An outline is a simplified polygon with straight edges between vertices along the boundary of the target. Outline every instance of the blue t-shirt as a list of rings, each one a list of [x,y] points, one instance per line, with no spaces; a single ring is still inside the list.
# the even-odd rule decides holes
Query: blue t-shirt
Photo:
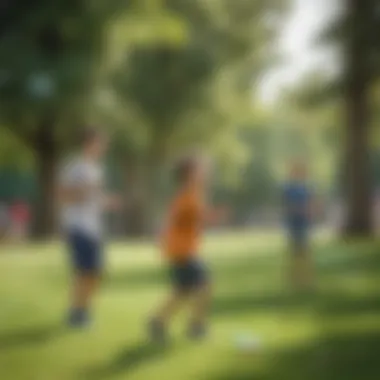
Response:
[[[306,183],[293,181],[286,184],[284,188],[283,194],[283,198],[285,210],[285,216],[286,222],[292,226],[297,227],[305,227],[309,225],[310,221],[309,207],[312,196],[311,191],[309,187]]]

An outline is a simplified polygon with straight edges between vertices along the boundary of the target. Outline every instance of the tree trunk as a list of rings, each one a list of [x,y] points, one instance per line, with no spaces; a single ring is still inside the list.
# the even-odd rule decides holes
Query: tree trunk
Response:
[[[367,37],[363,26],[370,17],[371,11],[366,3],[361,0],[348,0],[350,33],[348,34],[346,64],[346,111],[347,121],[346,130],[345,165],[346,217],[343,233],[347,236],[368,236],[373,234],[373,222],[371,212],[372,197],[371,192],[370,147],[369,141],[370,111],[369,95],[371,82],[368,67],[369,62]]]
[[[147,196],[148,198],[148,187],[145,178],[144,168],[136,163],[132,163],[129,161],[125,168],[126,172],[126,202],[128,206],[125,211],[125,232],[126,236],[140,237],[144,236],[148,233],[149,227],[148,229],[149,210]]]
[[[346,157],[346,202],[347,208],[345,230],[345,235],[371,235],[373,232],[371,206],[372,202],[370,165],[368,137],[368,127],[366,119],[367,105],[365,104],[366,100],[361,97],[365,95],[356,95],[352,100],[347,102],[351,108],[348,112],[349,121],[347,126]]]
[[[53,124],[50,119],[44,121],[41,125],[36,135],[35,144],[35,151],[37,171],[37,185],[38,191],[35,204],[33,216],[32,237],[39,240],[52,237],[56,231],[56,178],[58,158],[58,154],[57,143],[54,136]]]

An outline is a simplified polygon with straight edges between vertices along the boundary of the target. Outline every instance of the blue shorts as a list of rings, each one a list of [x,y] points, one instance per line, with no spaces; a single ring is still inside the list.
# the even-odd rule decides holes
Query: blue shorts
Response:
[[[103,265],[103,249],[101,241],[81,231],[75,230],[68,233],[67,239],[72,265],[75,271],[82,273],[92,272],[96,273],[101,272]]]
[[[187,261],[183,263],[179,264],[173,264],[170,269],[171,279],[175,289],[182,291],[191,291],[196,289],[205,285],[209,282],[209,276],[208,271],[206,267],[201,261],[194,258],[192,258]]]

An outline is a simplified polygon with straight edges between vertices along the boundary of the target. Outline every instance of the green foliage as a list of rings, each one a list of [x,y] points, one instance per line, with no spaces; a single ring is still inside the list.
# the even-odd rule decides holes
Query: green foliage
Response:
[[[246,139],[243,133],[258,114],[252,111],[252,100],[256,81],[274,61],[273,42],[280,25],[278,19],[286,10],[287,0],[192,0],[86,1],[82,0],[54,1],[39,0],[31,3],[25,1],[9,4],[6,13],[12,22],[2,24],[0,46],[0,118],[3,130],[7,127],[20,146],[20,157],[24,155],[23,143],[39,158],[37,166],[47,161],[46,156],[37,156],[42,152],[53,153],[51,162],[64,151],[72,147],[77,125],[84,121],[104,125],[112,137],[110,164],[113,168],[113,177],[120,176],[121,183],[130,171],[142,181],[136,188],[152,191],[152,182],[161,175],[160,169],[175,156],[190,148],[197,147],[214,157],[219,170],[218,186],[236,190],[240,185],[253,191],[255,186],[266,181],[271,186],[271,179],[264,178],[271,163],[268,156],[258,155],[255,138]],[[0,157],[0,164],[13,159],[11,155]],[[256,192],[264,196],[269,194],[262,185]]]
[[[186,146],[208,144],[224,133],[222,127],[231,127],[239,123],[241,107],[251,96],[254,80],[268,64],[269,49],[276,27],[265,21],[268,16],[273,17],[283,12],[285,1],[264,1],[250,2],[239,0],[232,3],[228,1],[181,1],[145,2],[139,7],[135,4],[134,13],[125,16],[123,20],[128,21],[112,31],[112,39],[120,59],[112,60],[111,68],[119,61],[112,76],[113,88],[116,92],[113,102],[119,103],[119,108],[125,107],[137,116],[139,125],[148,129],[147,135],[155,145],[161,145],[161,151],[171,154]],[[132,37],[125,31],[133,29],[138,22],[144,38],[137,38],[138,32]],[[145,24],[148,20],[166,20],[171,27],[165,28],[160,22],[154,23],[154,29]],[[125,128],[128,136],[134,135],[129,128]],[[120,38],[123,33],[125,39]],[[151,149],[148,142],[147,149]]]
[[[2,167],[17,169],[29,170],[34,167],[34,158],[32,153],[28,146],[18,139],[9,129],[5,128],[0,128],[0,163]]]
[[[54,124],[63,121],[63,127],[56,131],[58,137],[63,138],[72,124],[79,119],[84,119],[84,106],[94,81],[94,76],[102,54],[104,27],[115,9],[113,4],[107,8],[85,1],[64,1],[52,2],[40,0],[32,6],[25,3],[28,9],[12,6],[8,11],[15,14],[15,20],[5,31],[0,43],[1,65],[0,101],[1,105],[0,113],[1,119],[23,138],[30,142],[36,129],[47,114],[54,114]]]
[[[208,52],[193,48],[179,48],[160,45],[162,46],[145,47],[139,48],[133,51],[129,60],[129,68],[127,77],[118,76],[116,81],[117,91],[134,103],[143,114],[152,128],[153,136],[157,138],[164,137],[171,133],[181,121],[181,117],[195,106],[203,101],[200,91],[208,76],[212,73],[213,63]]]

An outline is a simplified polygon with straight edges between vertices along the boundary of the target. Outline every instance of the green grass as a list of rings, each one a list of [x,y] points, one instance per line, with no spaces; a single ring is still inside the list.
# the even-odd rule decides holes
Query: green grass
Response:
[[[205,257],[213,271],[215,297],[211,319],[212,334],[208,340],[199,344],[188,342],[183,336],[186,319],[186,311],[179,317],[172,330],[172,343],[165,348],[153,347],[147,342],[144,330],[146,319],[167,291],[164,270],[153,247],[142,244],[115,244],[110,247],[108,271],[95,307],[96,322],[91,330],[80,332],[68,331],[62,324],[68,297],[68,274],[63,246],[55,245],[0,248],[0,380],[91,380],[114,379],[148,380],[152,379],[181,380],[313,380],[380,380],[380,245],[376,243],[338,243],[321,241],[314,250],[319,279],[319,292],[312,296],[296,295],[288,290],[286,282],[286,254],[282,240],[272,234],[240,234],[213,236],[205,244]],[[242,332],[261,337],[262,347],[257,353],[248,355],[239,352],[234,345],[235,336]]]

